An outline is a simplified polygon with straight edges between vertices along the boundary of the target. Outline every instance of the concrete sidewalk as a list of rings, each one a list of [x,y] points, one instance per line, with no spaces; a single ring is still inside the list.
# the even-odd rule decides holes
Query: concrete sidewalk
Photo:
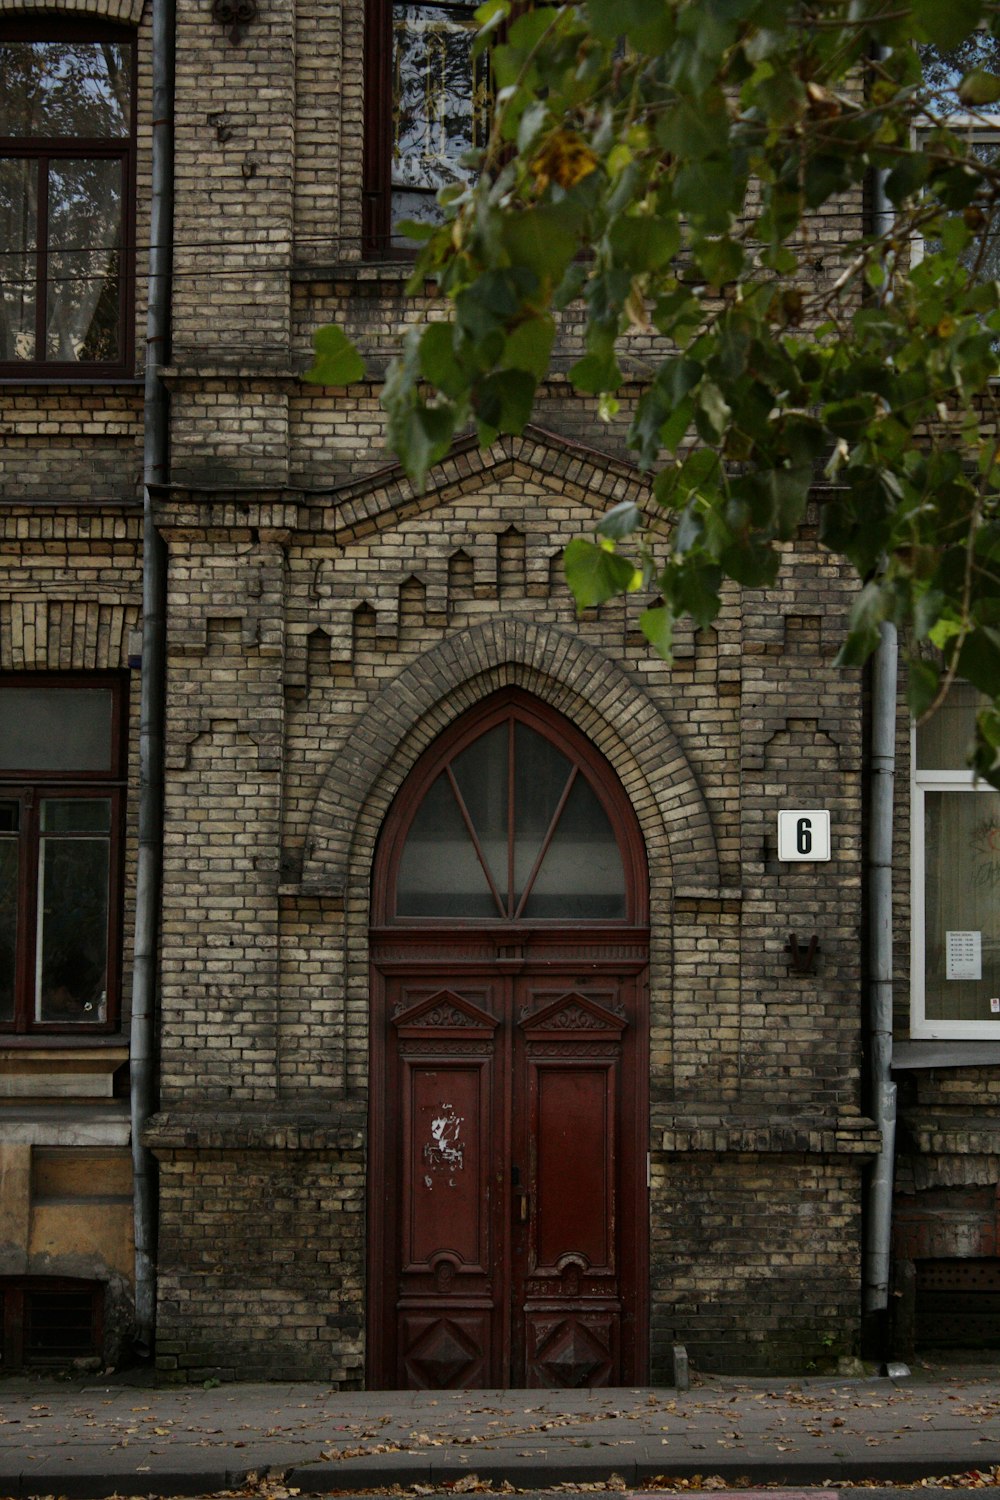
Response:
[[[469,1477],[530,1490],[564,1482],[640,1487],[660,1476],[687,1479],[700,1474],[730,1484],[835,1485],[852,1479],[897,1483],[978,1470],[983,1484],[1000,1487],[1000,1368],[937,1370],[932,1380],[704,1378],[687,1394],[661,1389],[435,1392],[337,1392],[316,1383],[157,1388],[132,1384],[0,1381],[0,1496],[190,1495],[241,1486],[249,1473],[281,1475],[285,1486],[312,1493],[462,1482],[461,1491],[473,1488]]]

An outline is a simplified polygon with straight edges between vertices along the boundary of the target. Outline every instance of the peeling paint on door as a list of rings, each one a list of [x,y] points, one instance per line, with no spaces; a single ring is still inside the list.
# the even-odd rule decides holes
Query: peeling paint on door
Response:
[[[455,1186],[453,1173],[464,1169],[464,1148],[460,1141],[461,1128],[465,1117],[456,1114],[451,1104],[441,1103],[440,1113],[431,1122],[431,1140],[425,1145],[423,1155],[434,1173],[445,1171],[449,1173],[449,1186]],[[425,1182],[430,1190],[432,1186],[432,1179],[425,1175]]]

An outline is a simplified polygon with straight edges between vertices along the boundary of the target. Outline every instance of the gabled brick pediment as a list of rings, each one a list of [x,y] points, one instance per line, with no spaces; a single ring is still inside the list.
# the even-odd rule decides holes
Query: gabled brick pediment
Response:
[[[481,451],[473,438],[456,445],[446,459],[432,469],[423,492],[418,492],[397,463],[375,471],[331,493],[336,508],[331,516],[327,499],[320,500],[315,518],[310,516],[306,524],[328,532],[332,529],[336,540],[342,544],[383,529],[437,506],[507,481],[522,479],[552,491],[553,496],[589,504],[597,513],[622,500],[631,500],[642,507],[650,497],[650,486],[634,467],[613,456],[535,426],[528,426],[520,436],[502,436],[489,448]]]

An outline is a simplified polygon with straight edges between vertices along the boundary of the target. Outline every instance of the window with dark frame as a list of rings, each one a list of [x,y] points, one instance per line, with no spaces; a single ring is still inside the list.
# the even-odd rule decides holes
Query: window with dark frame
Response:
[[[121,678],[61,678],[26,676],[0,678],[0,1034],[97,1034],[114,1031],[118,1025],[122,824],[125,764],[123,719],[125,696]]]
[[[106,378],[131,374],[133,357],[132,303],[133,299],[136,55],[134,33],[127,28],[94,22],[43,17],[0,21],[0,377],[76,376]]]
[[[366,25],[366,141],[364,211],[365,253],[384,257],[414,250],[413,242],[394,232],[401,219],[435,223],[440,217],[437,191],[468,179],[468,168],[461,160],[467,151],[484,143],[488,132],[490,100],[488,60],[472,58],[472,46],[478,28],[473,15],[477,5],[460,0],[405,0],[369,0]]]

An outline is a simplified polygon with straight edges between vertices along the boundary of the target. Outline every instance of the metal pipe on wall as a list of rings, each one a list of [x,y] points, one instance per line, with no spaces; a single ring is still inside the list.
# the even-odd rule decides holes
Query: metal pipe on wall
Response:
[[[893,938],[892,869],[897,683],[897,627],[883,622],[874,661],[872,699],[871,788],[869,824],[869,884],[868,891],[870,946],[869,1063],[872,1109],[882,1140],[869,1177],[864,1272],[864,1311],[879,1312],[888,1307],[896,1114],[896,1086],[891,1082],[893,977]]]
[[[152,27],[153,98],[151,215],[144,407],[143,617],[140,704],[140,797],[130,1049],[131,1132],[134,1188],[136,1347],[142,1353],[151,1353],[154,1347],[156,1295],[156,1171],[152,1155],[142,1142],[142,1132],[156,1105],[156,1015],[162,848],[166,618],[166,546],[153,521],[151,487],[166,482],[169,472],[169,397],[159,372],[169,356],[173,197],[174,0],[153,0]]]
[[[893,984],[893,926],[892,871],[898,658],[896,625],[886,622],[880,628],[880,641],[873,660],[871,727],[871,775],[868,858],[869,996],[868,1037],[869,1082],[872,1112],[880,1134],[880,1147],[869,1176],[863,1271],[863,1308],[866,1313],[882,1312],[888,1307],[896,1119],[896,1088],[891,1079]],[[874,231],[883,237],[892,229],[893,213],[885,193],[885,172],[877,172],[874,181]]]

